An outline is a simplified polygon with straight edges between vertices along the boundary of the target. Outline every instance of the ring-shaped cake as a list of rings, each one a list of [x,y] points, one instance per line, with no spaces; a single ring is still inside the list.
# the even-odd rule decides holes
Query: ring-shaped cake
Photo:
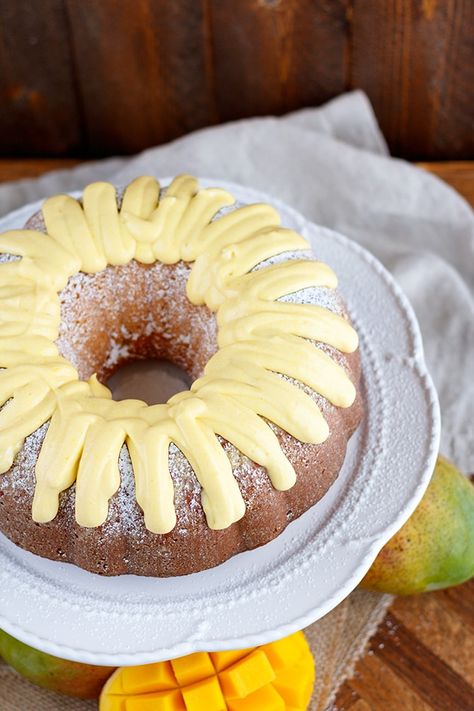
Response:
[[[347,442],[361,418],[360,369],[357,337],[338,292],[335,272],[309,254],[308,242],[294,231],[281,227],[278,213],[267,204],[237,205],[229,192],[216,188],[200,189],[195,178],[180,175],[163,191],[154,177],[138,177],[121,194],[109,183],[90,184],[79,201],[65,194],[50,198],[24,229],[0,234],[0,369],[0,472],[0,529],[17,544],[33,552],[104,574],[180,575],[212,567],[236,553],[268,542],[324,495],[341,469]],[[167,358],[184,368],[193,380],[191,388],[172,397],[167,403],[150,406],[139,400],[114,401],[104,382],[121,363],[143,357]]]

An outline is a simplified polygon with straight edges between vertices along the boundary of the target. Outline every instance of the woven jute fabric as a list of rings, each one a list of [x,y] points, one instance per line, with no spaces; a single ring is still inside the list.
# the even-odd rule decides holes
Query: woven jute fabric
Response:
[[[323,711],[328,708],[342,682],[351,675],[355,664],[381,621],[392,598],[388,596],[357,590],[326,616],[309,627],[305,631],[316,661],[316,681],[309,711]],[[97,709],[97,701],[85,701],[62,696],[35,686],[24,680],[12,669],[3,664],[0,667],[0,711],[92,711]]]
[[[389,595],[383,595],[360,590],[356,590],[331,612],[305,630],[306,635],[312,650],[316,664],[316,679],[312,699],[309,707],[309,711],[324,711],[329,708],[338,690],[345,680],[351,677],[356,663],[367,647],[369,641],[382,621],[389,605],[394,598]]]

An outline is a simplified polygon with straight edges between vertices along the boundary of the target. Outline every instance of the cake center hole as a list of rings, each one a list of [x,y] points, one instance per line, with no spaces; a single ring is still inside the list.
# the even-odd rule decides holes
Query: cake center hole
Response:
[[[191,382],[202,376],[207,363],[218,349],[216,316],[204,305],[192,305],[185,294],[190,268],[187,264],[167,265],[157,262],[146,266],[133,260],[126,265],[110,266],[95,274],[79,273],[70,278],[60,295],[61,319],[57,344],[59,352],[76,368],[80,379],[86,381],[95,373],[100,382],[108,384],[115,400],[140,399],[151,405],[165,402],[177,392],[189,389]]]
[[[111,389],[114,400],[133,399],[143,400],[149,405],[164,403],[176,393],[189,389],[192,380],[187,373],[178,366],[166,360],[150,359],[144,359],[125,363],[117,368],[106,384]]]

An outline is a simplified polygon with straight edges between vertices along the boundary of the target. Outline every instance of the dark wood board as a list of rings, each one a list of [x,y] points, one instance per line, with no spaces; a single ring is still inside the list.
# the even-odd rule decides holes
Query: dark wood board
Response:
[[[394,154],[417,159],[424,157],[437,159],[474,158],[474,3],[470,0],[423,0],[417,3],[410,0],[393,0],[389,2],[371,2],[367,0],[353,0],[351,70],[350,84],[366,91],[371,100],[382,129]]]
[[[330,0],[37,0],[0,0],[0,155],[87,156],[132,153],[207,125],[254,115],[279,114],[305,106],[316,106],[348,89],[361,88],[368,93],[393,154],[416,159],[473,159],[474,151],[474,0]]]
[[[42,0],[41,4],[34,0],[0,0],[0,153],[13,155],[30,154],[42,154],[63,155],[74,152],[83,144],[73,63],[70,46],[69,28],[62,0]]]
[[[209,0],[215,89],[219,119],[223,121],[248,116],[268,114],[281,114],[303,106],[317,105],[343,92],[346,87],[347,65],[347,18],[348,0],[321,3],[310,0],[294,0],[287,2],[244,0],[233,2],[226,0]]]
[[[151,145],[159,144],[216,120],[211,89],[211,70],[208,49],[209,42],[204,4],[195,0],[181,0],[177,2],[159,2],[152,0],[100,0],[65,0],[75,61],[78,94],[81,103],[87,140],[86,150],[95,154],[134,152]]]

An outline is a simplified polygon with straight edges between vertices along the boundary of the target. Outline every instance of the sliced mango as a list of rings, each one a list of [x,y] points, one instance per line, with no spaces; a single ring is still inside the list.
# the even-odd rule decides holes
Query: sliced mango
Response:
[[[153,664],[134,667],[127,667],[123,668],[123,674],[117,676],[117,681],[120,682],[121,688],[117,693],[132,694],[143,694],[149,692],[155,692],[175,688],[175,679],[170,662],[162,662]]]
[[[244,698],[238,699],[233,699],[228,701],[228,707],[229,711],[254,711],[262,709],[266,711],[285,711],[287,707],[284,700],[271,685],[265,685]]]
[[[306,655],[309,649],[304,634],[296,634],[262,646],[261,649],[267,656],[273,667],[277,670],[290,667],[295,664]]]
[[[125,699],[125,711],[187,711],[179,690],[168,690],[162,692],[147,694],[148,695],[131,696]]]
[[[211,659],[208,653],[204,652],[200,652],[172,660],[171,663],[176,680],[181,687],[194,683],[198,681],[215,675],[215,670]]]
[[[275,672],[265,653],[260,649],[256,649],[247,656],[237,662],[227,669],[220,672],[219,676],[219,680],[226,699],[239,699],[244,698],[263,686],[272,682],[275,678]]]
[[[314,661],[303,632],[298,633],[272,643],[253,648],[220,652],[199,652],[169,661],[146,665],[118,669],[107,682],[100,697],[99,711],[306,711],[310,699],[315,676]]]
[[[314,682],[314,665],[311,659],[304,661],[296,666],[280,670],[272,685],[287,703],[296,708],[305,708],[305,704],[310,697]]]
[[[217,676],[212,677],[199,681],[190,686],[187,686],[181,689],[182,694],[187,711],[226,711],[227,707]]]
[[[218,672],[230,666],[250,653],[253,648],[244,648],[244,649],[213,652],[209,653],[215,668]]]

